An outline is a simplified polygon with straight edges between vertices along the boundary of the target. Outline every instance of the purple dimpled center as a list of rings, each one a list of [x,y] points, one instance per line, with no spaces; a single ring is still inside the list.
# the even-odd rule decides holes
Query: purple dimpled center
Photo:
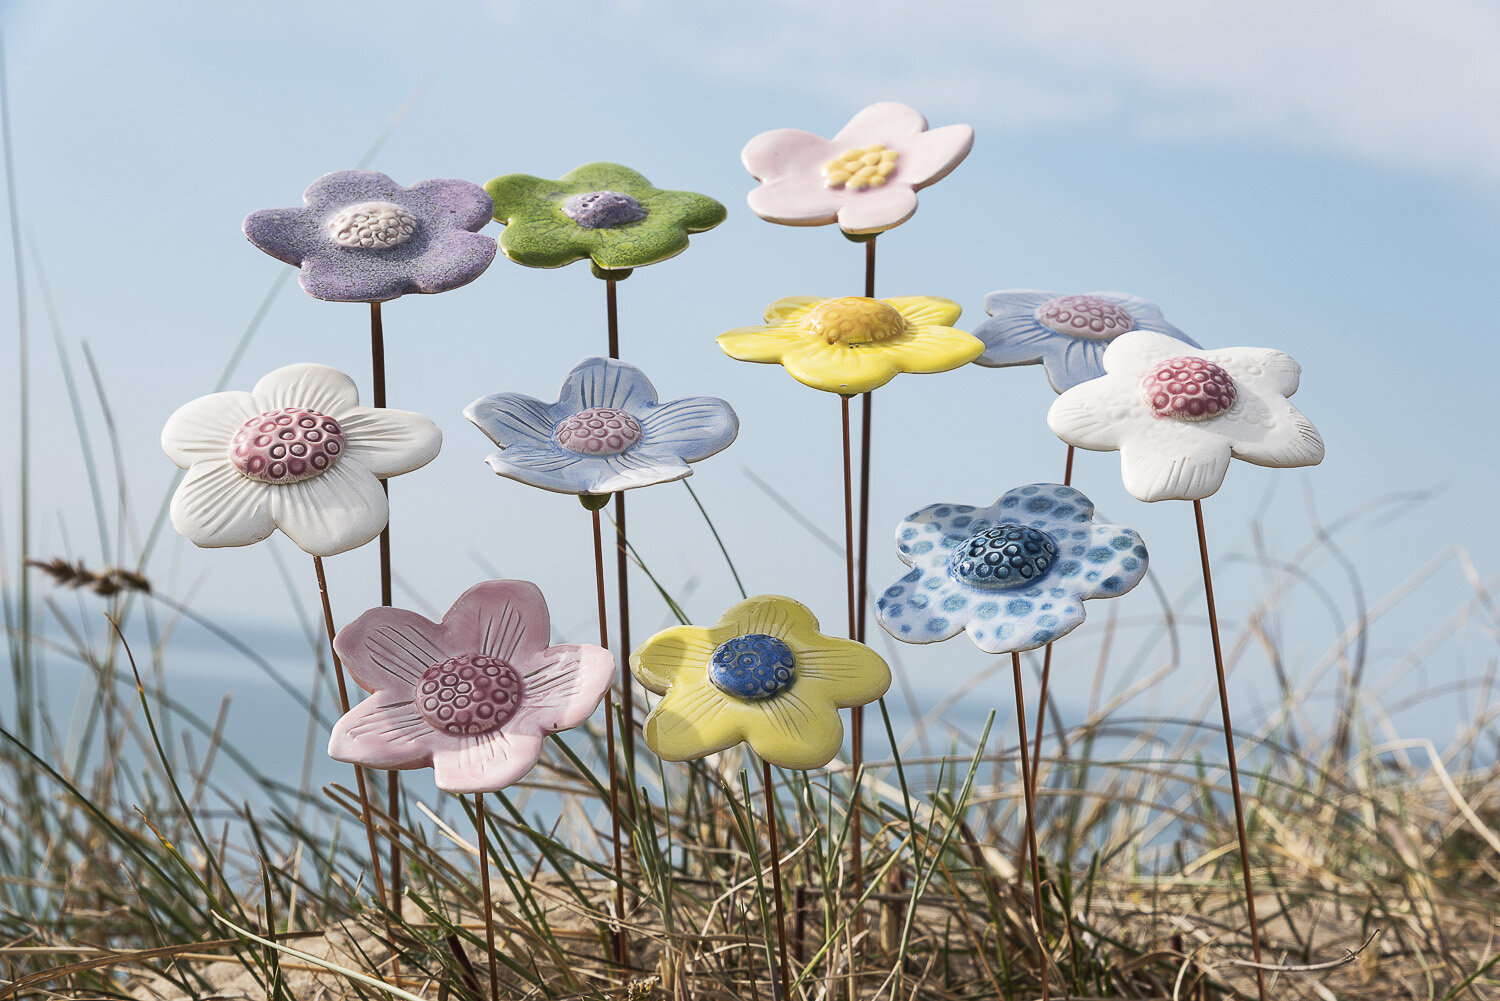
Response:
[[[518,672],[506,662],[481,654],[467,654],[434,665],[426,670],[416,684],[414,698],[418,713],[436,729],[457,736],[483,734],[502,726],[512,718],[521,707],[525,691],[524,683]]]
[[[584,229],[611,229],[641,221],[647,217],[647,210],[635,198],[622,193],[604,190],[571,196],[562,204],[562,212]]]
[[[1119,304],[1103,297],[1091,295],[1069,295],[1049,300],[1037,309],[1036,318],[1046,328],[1056,333],[1091,340],[1109,340],[1136,327],[1133,316]]]
[[[230,444],[230,460],[237,470],[249,479],[272,484],[288,484],[309,480],[322,474],[332,467],[345,449],[345,434],[337,420],[307,408],[289,407],[259,415],[245,422],[236,433]]]
[[[607,455],[621,453],[637,443],[642,435],[642,429],[636,418],[626,411],[613,408],[596,407],[583,410],[565,419],[557,425],[553,437],[557,444],[576,454],[595,455]]]

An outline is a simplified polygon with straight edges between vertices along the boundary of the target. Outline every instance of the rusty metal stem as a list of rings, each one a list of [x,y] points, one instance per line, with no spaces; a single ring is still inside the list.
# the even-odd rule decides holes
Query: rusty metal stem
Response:
[[[772,868],[772,876],[779,948],[780,998],[784,1001],[790,1001],[790,982],[786,925],[781,873],[780,868],[776,802],[774,796],[773,777],[770,763],[762,759],[762,778],[769,846]]]
[[[623,922],[624,900],[624,884],[619,805],[619,786],[613,700],[611,692],[607,691],[605,698],[606,751],[608,762],[611,832],[613,859],[615,915],[616,924],[612,942],[616,964],[623,970],[627,964],[628,948]],[[599,645],[607,649],[609,645],[601,519],[599,511],[594,509],[592,516],[598,614]]]
[[[482,792],[475,792],[474,799],[476,822],[476,838],[479,860],[484,911],[484,920],[490,988],[489,992],[491,1001],[498,1001],[498,972],[493,909],[488,859],[486,810]]]
[[[1041,966],[1041,998],[1048,997],[1048,981],[1050,958],[1045,929],[1045,914],[1043,908],[1036,832],[1031,762],[1028,745],[1021,661],[1019,652],[1011,652],[1012,660],[1023,791],[1026,810],[1025,834],[1031,857],[1030,868],[1035,918]]]

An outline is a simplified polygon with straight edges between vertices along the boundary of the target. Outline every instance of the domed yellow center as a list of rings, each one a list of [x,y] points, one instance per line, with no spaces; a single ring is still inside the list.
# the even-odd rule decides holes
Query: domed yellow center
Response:
[[[895,168],[899,155],[896,151],[888,149],[880,143],[844,151],[821,167],[828,188],[858,190],[884,185]]]
[[[884,301],[863,297],[843,297],[825,301],[811,310],[803,321],[804,329],[829,343],[856,344],[885,341],[905,333],[909,328],[907,320],[894,308]]]

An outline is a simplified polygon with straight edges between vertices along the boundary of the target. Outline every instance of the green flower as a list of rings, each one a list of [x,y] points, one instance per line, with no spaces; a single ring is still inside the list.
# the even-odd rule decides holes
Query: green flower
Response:
[[[494,218],[505,226],[499,244],[508,258],[529,267],[554,268],[590,257],[595,273],[607,272],[609,277],[623,277],[631,269],[671,258],[687,248],[689,234],[713,228],[727,217],[724,205],[707,196],[691,192],[660,190],[638,173],[615,163],[599,162],[582,165],[556,181],[523,174],[503,175],[484,185],[494,204]]]

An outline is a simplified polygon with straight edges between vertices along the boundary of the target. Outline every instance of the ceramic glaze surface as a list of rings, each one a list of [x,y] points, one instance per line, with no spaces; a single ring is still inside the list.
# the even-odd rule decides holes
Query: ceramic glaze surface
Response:
[[[782,364],[793,377],[812,388],[848,396],[878,388],[902,372],[931,373],[951,370],[972,361],[984,348],[975,337],[952,327],[962,309],[949,299],[916,296],[885,299],[846,297],[830,299],[798,296],[772,302],[765,312],[765,325],[735,329],[718,336],[717,343],[726,354],[739,360]]]
[[[465,180],[435,179],[404,187],[378,171],[350,170],[327,174],[306,188],[303,207],[260,210],[244,219],[246,237],[265,253],[299,268],[299,281],[305,292],[319,299],[354,302],[386,301],[410,293],[439,293],[467,284],[485,271],[495,256],[496,241],[476,232],[490,221],[492,206],[483,189]]]
[[[551,268],[590,258],[595,268],[621,276],[633,269],[671,258],[688,248],[689,234],[706,231],[718,225],[727,216],[723,204],[695,192],[656,189],[644,176],[617,163],[597,162],[581,166],[556,180],[515,173],[491,179],[484,187],[494,202],[494,219],[505,226],[499,246],[510,259],[530,267]]]
[[[824,766],[840,751],[844,729],[838,710],[875,701],[887,691],[892,676],[880,656],[864,644],[821,634],[813,614],[800,603],[779,595],[761,595],[732,606],[713,627],[680,626],[661,631],[637,648],[631,657],[631,670],[643,686],[662,697],[647,718],[643,736],[653,752],[667,760],[692,760],[747,742],[764,760],[783,768],[810,769]]]
[[[383,769],[433,768],[437,787],[452,793],[495,792],[517,782],[537,763],[546,735],[581,725],[596,711],[613,678],[616,662],[608,651],[592,645],[548,645],[551,631],[548,608],[539,590],[528,581],[500,580],[475,585],[463,593],[438,623],[405,609],[382,607],[367,611],[337,633],[334,647],[352,677],[370,695],[335,723],[328,753],[337,760]]]
[[[1103,354],[1104,376],[1064,392],[1049,409],[1048,424],[1068,444],[1099,451],[1119,450],[1124,487],[1134,496],[1145,501],[1202,499],[1217,492],[1234,457],[1265,467],[1312,466],[1322,461],[1325,446],[1315,426],[1287,399],[1299,388],[1300,366],[1284,352],[1261,348],[1191,349],[1176,339],[1142,329],[1118,337]]]
[[[1167,322],[1158,306],[1138,296],[1119,292],[1099,292],[1063,295],[1034,289],[1013,289],[990,293],[985,300],[985,310],[991,315],[972,331],[986,347],[975,363],[987,367],[1041,364],[1053,389],[1059,393],[1104,374],[1103,353],[1113,339],[1132,330],[1152,330],[1194,347],[1199,346],[1178,328]]]
[[[774,223],[805,226],[837,223],[843,231],[852,235],[876,234],[902,224],[917,211],[917,191],[947,176],[966,156],[973,145],[974,131],[966,124],[930,129],[923,115],[902,103],[882,102],[863,109],[830,140],[799,129],[777,129],[757,135],[744,148],[740,157],[748,172],[762,183],[748,194],[749,207],[760,217]]]
[[[442,434],[430,419],[408,411],[360,407],[353,379],[341,372],[323,365],[299,364],[276,370],[259,381],[251,392],[218,392],[184,405],[169,418],[162,433],[162,448],[175,464],[189,471],[172,498],[170,513],[174,529],[202,547],[244,546],[262,540],[278,529],[305,551],[316,556],[330,556],[369,543],[386,525],[389,507],[379,480],[420,468],[439,454]]]
[[[1085,619],[1084,600],[1119,596],[1136,586],[1146,573],[1148,554],[1137,532],[1119,526],[1093,523],[1093,502],[1071,486],[1034,484],[1009,491],[989,507],[937,503],[912,514],[897,527],[897,554],[912,570],[883,592],[877,602],[877,620],[894,638],[913,643],[941,642],[965,630],[979,648],[994,655],[1042,647],[1071,631]]]
[[[501,449],[486,459],[497,474],[545,489],[571,494],[603,494],[675,480],[690,475],[689,465],[727,448],[737,435],[738,419],[728,403],[713,397],[690,397],[659,403],[656,389],[640,369],[615,359],[589,358],[568,373],[555,404],[514,393],[495,394],[473,402],[463,413]]]

